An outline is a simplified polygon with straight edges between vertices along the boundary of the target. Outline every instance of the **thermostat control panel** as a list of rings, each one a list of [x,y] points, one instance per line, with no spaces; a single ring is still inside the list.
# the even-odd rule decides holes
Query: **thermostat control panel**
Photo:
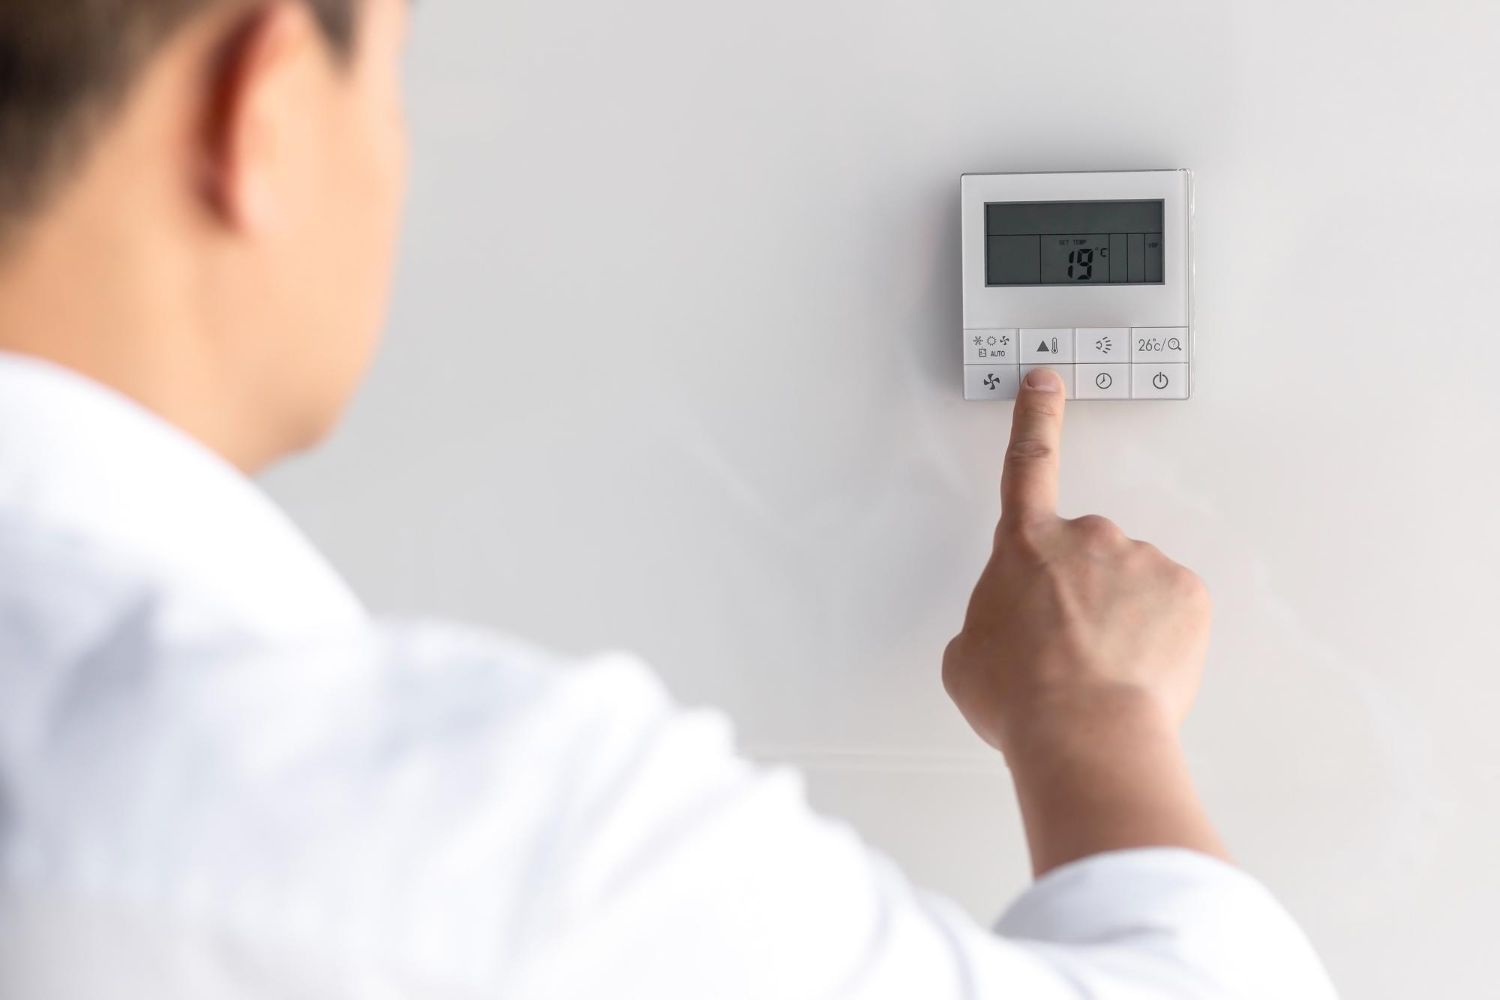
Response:
[[[1061,374],[1070,398],[1110,400],[1178,400],[1190,398],[1192,385],[1191,176],[1187,170],[967,175],[962,178],[963,293],[965,399],[1014,400],[1023,376],[1034,367],[1048,367]]]

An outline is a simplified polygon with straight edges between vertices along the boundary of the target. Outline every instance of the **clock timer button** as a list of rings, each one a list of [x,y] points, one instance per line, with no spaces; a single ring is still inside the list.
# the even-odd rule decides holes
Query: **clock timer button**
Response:
[[[1077,398],[1084,400],[1093,399],[1129,399],[1131,395],[1131,366],[1127,364],[1078,364],[1076,368]]]
[[[1132,365],[1132,397],[1138,399],[1188,399],[1190,392],[1188,364],[1171,364],[1139,363]]]

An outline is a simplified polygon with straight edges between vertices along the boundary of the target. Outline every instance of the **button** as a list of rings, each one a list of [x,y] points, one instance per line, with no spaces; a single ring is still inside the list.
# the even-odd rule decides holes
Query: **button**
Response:
[[[1153,363],[1187,363],[1188,330],[1184,328],[1136,328],[1131,331],[1131,361],[1138,363],[1144,362]]]
[[[1188,399],[1190,394],[1189,368],[1187,364],[1148,364],[1132,365],[1132,396],[1136,399]]]
[[[1068,364],[1074,360],[1074,329],[1023,329],[1019,331],[1021,351],[1020,361],[1024,364]]]
[[[990,330],[970,330],[965,332],[965,364],[1014,364],[1018,362],[1017,329],[992,329]]]
[[[1129,399],[1131,395],[1131,365],[1121,364],[1094,365],[1082,364],[1076,366],[1077,399]]]
[[[1081,363],[1099,363],[1128,362],[1130,358],[1130,346],[1131,330],[1127,328],[1079,328],[1076,333],[1076,360]]]
[[[1040,365],[1020,365],[1020,378],[1024,379],[1027,373],[1038,368],[1044,368],[1054,371],[1062,378],[1065,388],[1065,397],[1071,399],[1076,398],[1076,391],[1075,366],[1071,364],[1044,364]]]
[[[1018,367],[1014,365],[967,365],[965,369],[965,400],[1014,400],[1018,393],[1020,376]]]

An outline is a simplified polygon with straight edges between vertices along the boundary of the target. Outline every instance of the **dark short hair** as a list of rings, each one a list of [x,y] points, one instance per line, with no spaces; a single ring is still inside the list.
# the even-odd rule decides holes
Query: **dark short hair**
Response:
[[[0,0],[0,245],[19,220],[38,209],[58,183],[83,160],[91,142],[118,107],[133,82],[159,48],[194,17],[214,7],[236,3],[253,10],[254,0]],[[346,54],[353,45],[358,0],[302,0],[312,8],[335,50]]]

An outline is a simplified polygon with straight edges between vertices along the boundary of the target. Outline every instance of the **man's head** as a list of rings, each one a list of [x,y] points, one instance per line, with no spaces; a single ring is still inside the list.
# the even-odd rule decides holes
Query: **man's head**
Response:
[[[408,0],[5,0],[0,6],[0,348],[35,354],[68,365],[134,396],[244,467],[253,468],[319,440],[334,423],[368,362],[384,311],[406,164],[398,73]]]

